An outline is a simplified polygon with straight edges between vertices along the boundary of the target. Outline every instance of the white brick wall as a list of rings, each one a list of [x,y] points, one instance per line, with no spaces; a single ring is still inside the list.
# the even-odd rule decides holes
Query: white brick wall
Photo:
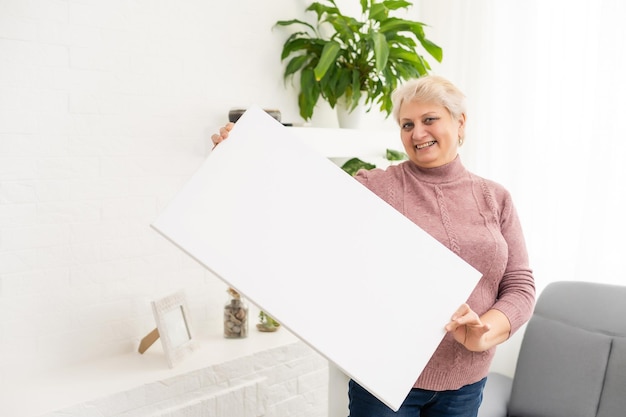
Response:
[[[301,4],[286,0],[267,3],[250,0],[231,2],[158,0],[0,0],[0,383],[10,382],[12,378],[130,351],[154,325],[149,302],[181,288],[187,290],[192,315],[199,332],[221,313],[225,285],[156,233],[148,225],[207,156],[211,133],[226,122],[229,108],[252,104],[281,109],[285,120],[298,121],[294,92],[283,85],[279,50],[285,35],[271,28],[275,22],[304,12]]]
[[[328,410],[328,362],[300,341],[284,346],[155,382],[46,414],[41,417],[225,417],[229,416],[244,417],[325,417]]]

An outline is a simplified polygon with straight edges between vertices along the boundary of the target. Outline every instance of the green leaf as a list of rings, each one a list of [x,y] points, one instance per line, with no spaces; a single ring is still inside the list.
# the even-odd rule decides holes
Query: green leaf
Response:
[[[403,8],[408,8],[413,5],[410,2],[402,0],[386,0],[382,3],[390,10],[395,10]]]
[[[388,16],[388,9],[384,4],[380,3],[374,3],[369,11],[369,13],[368,18],[379,22],[385,20]]]
[[[395,33],[386,33],[387,42],[395,47],[405,47],[405,49],[409,50],[414,52],[417,46],[416,42],[413,38],[405,36]]]
[[[306,50],[311,43],[311,40],[306,38],[301,38],[300,36],[303,32],[298,32],[291,35],[289,39],[284,43],[283,48],[281,55],[281,61],[291,54],[302,50]]]
[[[294,19],[290,20],[280,21],[276,22],[275,26],[289,26],[293,24],[299,24],[304,25],[310,28],[315,32],[316,32],[316,30],[312,25],[307,22],[297,19]]]
[[[301,55],[292,59],[287,65],[284,74],[284,78],[286,78],[298,71],[308,62],[309,56],[305,55]]]
[[[320,90],[315,78],[313,70],[309,68],[305,68],[301,74],[301,91],[299,95],[299,102],[300,114],[305,120],[309,120],[312,116],[315,105],[320,95]]]
[[[393,68],[398,78],[406,79],[417,78],[421,75],[420,70],[417,66],[422,64],[407,64],[397,63]]]
[[[336,79],[337,79],[335,92],[336,98],[338,98],[344,95],[348,89],[352,82],[352,72],[344,70],[339,70],[336,74]],[[334,108],[334,104],[330,107]]]
[[[360,170],[363,169],[370,170],[376,168],[376,165],[363,161],[358,158],[352,158],[344,163],[341,167],[344,171],[353,176]]]
[[[361,93],[361,85],[360,74],[357,69],[352,69],[352,81],[351,86],[348,92],[351,100],[350,107],[349,105],[350,110],[354,110],[357,106],[359,102]]]
[[[410,32],[414,34],[418,38],[424,36],[423,32],[422,23],[403,19],[399,18],[394,18],[392,17],[383,22],[380,27],[380,31],[384,33],[389,32]]]
[[[412,62],[416,62],[418,59],[418,55],[414,49],[408,50],[404,48],[395,47],[391,47],[389,50],[390,57],[394,62],[400,60]]]
[[[315,78],[318,82],[325,75],[331,65],[334,63],[340,48],[340,46],[337,42],[329,41],[324,47],[322,54],[317,65],[314,70]]]
[[[360,30],[364,25],[364,23],[358,21],[352,17],[340,15],[341,16],[327,16],[326,21],[332,25],[336,33],[333,37],[333,39],[341,39],[341,43],[348,44],[350,40],[356,40]]]
[[[363,13],[364,15],[368,8],[368,2],[369,4],[370,0],[360,0],[361,9],[362,15]]]
[[[400,151],[390,149],[386,149],[386,159],[390,161],[396,161],[407,160],[409,156],[405,153]]]
[[[387,65],[389,54],[389,47],[387,43],[386,37],[380,32],[375,32],[372,37],[374,44],[374,53],[375,59],[376,71],[380,73]]]
[[[415,65],[414,68],[418,71],[420,76],[425,75],[429,72],[428,71],[429,67],[427,62],[425,61],[421,55],[418,55],[419,64]]]
[[[312,3],[305,11],[316,11],[318,21],[321,21],[324,14],[331,15],[341,15],[340,11],[336,6],[332,0],[333,6],[327,6],[317,2]]]
[[[424,38],[419,39],[419,40],[424,49],[439,62],[441,62],[443,58],[443,53],[442,48],[425,38]]]

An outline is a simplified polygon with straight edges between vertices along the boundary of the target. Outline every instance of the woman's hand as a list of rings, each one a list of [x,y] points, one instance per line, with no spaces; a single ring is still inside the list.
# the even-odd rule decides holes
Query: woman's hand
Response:
[[[445,330],[452,333],[456,341],[460,343],[471,351],[480,352],[485,351],[498,344],[508,339],[510,332],[510,324],[507,317],[500,311],[494,309],[490,310],[480,317],[472,310],[468,304],[462,304],[453,315],[449,323],[445,326]]]
[[[230,122],[220,129],[218,134],[213,134],[211,137],[212,141],[214,145],[213,148],[223,141],[224,140],[228,138],[229,132],[233,129],[234,125],[234,123]]]

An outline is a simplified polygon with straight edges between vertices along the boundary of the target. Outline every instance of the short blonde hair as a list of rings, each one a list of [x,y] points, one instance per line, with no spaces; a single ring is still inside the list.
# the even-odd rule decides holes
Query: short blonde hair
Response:
[[[410,80],[399,87],[392,93],[393,113],[395,119],[399,124],[399,113],[402,103],[414,101],[423,102],[434,102],[445,107],[454,119],[458,119],[461,115],[466,113],[465,95],[452,83],[443,77],[434,75],[428,75],[419,78]]]

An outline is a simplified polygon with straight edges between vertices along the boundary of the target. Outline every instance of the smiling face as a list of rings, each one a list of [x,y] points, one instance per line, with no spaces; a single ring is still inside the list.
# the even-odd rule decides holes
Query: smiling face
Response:
[[[444,165],[456,159],[459,143],[459,139],[464,137],[465,114],[461,114],[458,118],[453,118],[447,108],[435,102],[407,101],[401,103],[398,115],[401,132],[401,137],[404,148],[411,161],[420,167],[427,168],[432,168]]]

